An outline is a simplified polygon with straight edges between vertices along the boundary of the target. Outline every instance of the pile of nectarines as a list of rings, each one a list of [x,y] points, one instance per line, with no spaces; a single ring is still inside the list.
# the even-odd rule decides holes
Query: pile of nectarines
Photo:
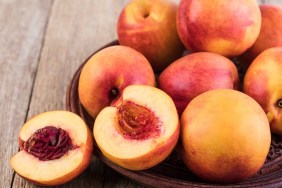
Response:
[[[132,0],[122,11],[117,21],[117,30],[119,45],[104,48],[93,55],[84,65],[79,78],[78,93],[81,104],[94,119],[93,136],[101,152],[114,163],[129,170],[142,170],[150,168],[164,161],[178,144],[180,149],[178,153],[186,166],[194,173],[204,180],[220,183],[232,183],[242,181],[255,175],[265,162],[271,143],[271,132],[282,136],[282,116],[280,112],[282,101],[282,35],[280,23],[282,16],[282,9],[276,6],[258,5],[257,0],[216,0],[212,1],[202,0],[181,0],[179,4],[169,0]],[[89,164],[92,145],[89,131],[81,120],[77,117],[66,112],[51,112],[33,119],[26,123],[20,133],[20,143],[21,151],[12,158],[11,163],[16,172],[22,176],[35,182],[52,185],[66,182],[77,175]],[[61,142],[52,138],[57,134],[62,134],[64,139],[68,139],[61,150],[53,149],[42,149],[45,145]],[[19,164],[21,159],[30,164],[33,160],[39,171],[32,174]],[[238,65],[246,72],[243,83],[239,78]],[[60,171],[54,167],[61,162],[66,168]],[[46,175],[44,168],[49,172],[57,171],[52,176]],[[239,62],[235,67],[234,58]],[[49,157],[48,152],[54,152]],[[70,173],[74,168],[76,173]],[[50,167],[46,167],[47,162]]]

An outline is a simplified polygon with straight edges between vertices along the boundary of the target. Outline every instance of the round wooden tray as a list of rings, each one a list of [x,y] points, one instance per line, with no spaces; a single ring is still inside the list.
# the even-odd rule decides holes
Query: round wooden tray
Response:
[[[174,187],[178,188],[187,187],[269,187],[282,187],[282,139],[272,134],[272,142],[268,156],[264,165],[254,177],[237,184],[224,184],[226,185],[213,184],[204,181],[197,177],[184,166],[177,154],[176,150],[162,163],[150,169],[139,171],[133,171],[125,169],[114,164],[103,155],[95,143],[94,155],[107,165],[121,174],[141,184],[153,187]],[[85,111],[79,100],[78,93],[78,83],[81,70],[84,65],[91,56],[101,49],[114,45],[118,45],[118,41],[114,41],[104,46],[92,54],[89,58],[84,61],[75,73],[69,85],[66,97],[66,109],[77,114],[82,117],[92,131],[94,119]]]

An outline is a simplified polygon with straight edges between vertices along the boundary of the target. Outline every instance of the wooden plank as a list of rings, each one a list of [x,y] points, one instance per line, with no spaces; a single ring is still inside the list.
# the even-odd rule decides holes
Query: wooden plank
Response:
[[[68,85],[74,73],[79,66],[91,53],[99,48],[103,45],[117,38],[116,33],[116,23],[118,15],[124,5],[128,0],[119,1],[113,0],[102,1],[96,0],[87,0],[83,1],[77,0],[55,0],[51,12],[44,42],[44,46],[42,51],[32,97],[31,99],[30,108],[28,115],[28,119],[35,115],[45,111],[65,109],[65,96]],[[91,165],[83,174],[74,180],[62,186],[65,187],[101,187],[109,185],[112,187],[136,187],[136,184],[130,181],[108,168],[105,171],[105,165],[93,157]],[[37,187],[16,175],[14,182],[13,187]]]
[[[282,1],[280,0],[264,0],[263,4],[264,2],[264,4],[277,5],[282,6]]]
[[[40,52],[46,24],[49,13],[49,8],[51,4],[51,0],[40,1],[26,0],[24,1],[20,0],[0,1],[0,78],[1,82],[0,87],[0,107],[1,111],[0,116],[0,136],[1,140],[0,145],[0,175],[0,183],[1,187],[9,187],[13,179],[13,171],[9,163],[10,157],[18,151],[18,132],[25,120],[29,105],[30,97],[36,72]]]

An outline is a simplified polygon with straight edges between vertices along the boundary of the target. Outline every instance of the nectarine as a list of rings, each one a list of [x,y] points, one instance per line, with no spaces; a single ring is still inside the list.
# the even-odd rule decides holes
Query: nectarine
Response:
[[[118,100],[121,95],[124,88],[129,85],[134,84],[142,84],[154,86],[155,84],[155,76],[151,66],[147,59],[143,55],[132,48],[118,45],[103,49],[95,54],[87,61],[82,70],[80,75],[78,88],[79,98],[82,104],[86,110],[91,116],[95,118],[100,111],[105,107],[114,104]]]
[[[218,89],[208,91],[198,96],[192,100],[184,111],[181,117],[181,130],[182,158],[184,162],[190,170],[203,179],[209,181],[219,183],[233,183],[241,181],[251,177],[255,175],[265,162],[270,147],[271,137],[269,125],[266,115],[263,110],[257,102],[246,94],[235,90],[227,89]]]
[[[202,93],[209,90],[214,89],[224,88],[231,89],[238,89],[239,85],[239,78],[237,69],[233,62],[225,57],[214,53],[208,52],[199,52],[197,53],[189,54],[177,60],[168,66],[160,75],[158,80],[159,88],[169,94],[173,100],[177,108],[177,109],[180,116],[187,105],[193,98]]]
[[[181,56],[185,49],[178,35],[176,24],[177,3],[172,0],[133,0],[126,5],[120,14],[117,25],[117,31],[119,44],[131,47],[140,52],[149,60],[155,72],[160,72],[173,61]]]
[[[142,170],[150,168],[162,162],[172,151],[178,141],[180,130],[179,121],[175,105],[170,97],[166,93],[155,87],[143,85],[130,85],[124,89],[121,100],[114,106],[104,108],[98,115],[94,124],[94,137],[103,154],[110,160],[116,164],[127,169],[134,170]]]
[[[282,106],[282,78],[281,74],[282,66],[282,47],[277,47],[275,48],[270,48],[262,52],[252,63],[248,69],[245,75],[243,86],[243,91],[250,96],[256,100],[262,107],[267,115],[268,119],[270,123],[270,127],[272,132],[277,134],[282,135],[282,116],[281,112]]]
[[[214,52],[227,57],[233,57],[241,54],[253,45],[259,34],[261,23],[261,15],[258,4],[256,0],[213,0],[212,2],[207,0],[181,0],[177,14],[177,27],[179,35],[186,48],[194,52],[203,51]]]
[[[282,16],[282,9],[280,6],[274,5],[260,5],[261,15],[262,16],[261,27],[259,35],[257,39],[251,48],[248,49],[245,53],[240,56],[240,62],[244,70],[248,70],[247,69],[252,61],[261,53],[265,50],[269,48],[276,47],[282,47],[282,22],[281,24]]]
[[[73,113],[65,111],[50,111],[37,115],[25,123],[21,129],[19,135],[19,139],[20,151],[11,158],[10,162],[13,169],[22,177],[36,184],[52,186],[63,184],[71,180],[83,172],[88,166],[91,160],[93,148],[93,142],[92,135],[89,129],[82,119],[77,115]]]

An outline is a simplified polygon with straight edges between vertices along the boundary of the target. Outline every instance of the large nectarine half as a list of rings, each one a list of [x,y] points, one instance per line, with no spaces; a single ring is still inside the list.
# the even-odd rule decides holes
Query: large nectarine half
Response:
[[[116,164],[127,169],[134,170],[142,170],[150,168],[162,162],[172,151],[178,141],[180,129],[176,108],[172,100],[166,93],[155,87],[142,85],[132,85],[125,88],[121,99],[116,106],[104,108],[98,115],[94,124],[94,137],[98,146],[106,157]]]

